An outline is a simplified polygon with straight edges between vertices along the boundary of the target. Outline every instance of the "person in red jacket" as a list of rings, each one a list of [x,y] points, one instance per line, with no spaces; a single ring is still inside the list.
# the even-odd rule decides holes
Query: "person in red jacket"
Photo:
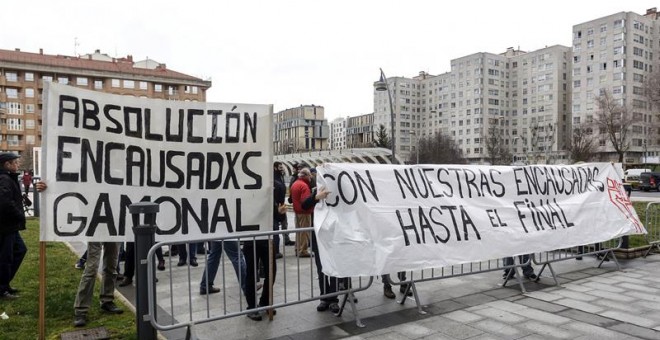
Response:
[[[305,167],[299,171],[297,180],[295,181],[290,190],[291,191],[290,196],[292,198],[293,208],[295,215],[295,224],[296,228],[307,228],[312,226],[311,221],[312,221],[311,216],[315,207],[304,209],[302,206],[302,202],[311,195],[311,173],[309,168]],[[296,248],[296,255],[299,257],[310,257],[309,248],[310,239],[309,232],[298,233],[295,244]]]

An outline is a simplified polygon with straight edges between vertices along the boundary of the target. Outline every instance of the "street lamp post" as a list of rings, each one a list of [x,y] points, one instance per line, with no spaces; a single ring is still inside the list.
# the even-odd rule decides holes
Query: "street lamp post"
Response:
[[[646,170],[647,160],[647,143],[645,138],[643,142],[644,152],[644,167]]]
[[[393,103],[391,94],[387,80],[387,79],[381,67],[380,70],[380,79],[374,83],[374,87],[376,91],[387,91],[390,109],[391,127],[391,145],[392,163],[394,164],[398,163],[395,156],[395,123]]]

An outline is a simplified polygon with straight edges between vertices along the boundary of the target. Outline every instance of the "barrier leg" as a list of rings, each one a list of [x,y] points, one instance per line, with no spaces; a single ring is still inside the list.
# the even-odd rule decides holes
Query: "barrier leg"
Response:
[[[156,315],[150,315],[149,297],[150,291],[155,291],[155,269],[152,262],[150,263],[148,256],[148,252],[155,242],[156,220],[156,215],[159,211],[158,204],[147,202],[141,202],[129,205],[129,212],[131,213],[134,226],[133,230],[135,237],[135,259],[126,259],[126,261],[135,261],[136,291],[136,313],[137,339],[151,340],[156,339],[156,331],[150,321]],[[144,216],[144,224],[139,224],[139,218],[142,213]]]
[[[616,265],[617,266],[617,270],[621,271],[620,265],[615,255],[613,250],[611,250],[607,253],[610,254],[611,254],[612,259]],[[607,257],[607,254],[606,255]]]
[[[547,265],[552,275],[554,282],[555,280],[555,285],[561,287],[561,286],[557,278],[557,276],[553,269],[551,264],[549,263],[547,263],[543,265],[543,268]],[[540,279],[541,273],[539,273],[537,278],[537,282]]]
[[[186,336],[185,339],[188,340],[198,340],[197,336],[195,335],[194,328],[194,323],[190,323],[187,328],[186,332]]]
[[[652,243],[651,245],[643,256],[645,259],[648,256],[655,246],[656,247],[657,247],[660,252],[660,244],[656,243]]]
[[[427,314],[427,312],[423,310],[421,304],[416,287],[416,285],[414,281],[412,281],[408,286],[405,293],[404,292],[404,296],[408,296],[407,295],[408,290],[412,289],[413,295],[415,299],[418,311],[418,313],[423,315]]]

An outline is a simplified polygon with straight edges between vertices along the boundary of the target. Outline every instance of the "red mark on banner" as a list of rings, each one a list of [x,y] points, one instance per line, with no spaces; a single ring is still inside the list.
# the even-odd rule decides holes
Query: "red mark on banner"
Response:
[[[628,196],[625,191],[621,182],[615,179],[607,178],[608,187],[608,191],[610,200],[634,225],[636,231],[641,233],[644,232],[644,228],[636,215],[635,215],[633,206]]]

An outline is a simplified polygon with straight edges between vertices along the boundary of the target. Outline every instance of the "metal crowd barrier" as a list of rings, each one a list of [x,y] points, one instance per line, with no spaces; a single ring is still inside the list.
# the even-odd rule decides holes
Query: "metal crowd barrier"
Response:
[[[538,274],[539,278],[547,266],[550,271],[556,285],[560,286],[557,276],[552,266],[552,263],[568,260],[580,260],[585,256],[595,256],[600,260],[597,267],[600,268],[605,261],[612,260],[620,271],[620,265],[613,250],[620,249],[622,242],[622,238],[616,238],[608,241],[584,245],[574,247],[555,250],[546,252],[534,253],[532,262],[537,265],[542,265]]]
[[[650,246],[644,255],[646,258],[655,247],[660,251],[660,203],[656,202],[651,202],[647,204],[646,211],[646,217],[645,226],[648,233],[646,236],[646,239]]]
[[[412,290],[417,309],[420,314],[426,314],[422,307],[417,290],[416,285],[420,283],[463,276],[497,271],[512,270],[516,272],[517,281],[523,293],[526,293],[526,291],[521,273],[519,268],[531,264],[531,257],[522,263],[518,257],[514,257],[514,263],[511,265],[505,265],[503,259],[494,259],[490,260],[436,268],[427,269],[418,271],[406,271],[407,280],[393,281],[390,276],[390,283],[395,286],[406,285],[406,290],[402,299],[397,302],[403,305],[407,299],[408,290]],[[507,277],[503,284],[504,287],[509,280]]]
[[[171,249],[182,242],[161,242],[152,246],[147,255],[148,275],[148,301],[150,321],[154,328],[163,331],[186,327],[190,338],[195,325],[239,316],[254,312],[260,312],[272,321],[275,309],[327,298],[343,296],[337,316],[341,316],[348,301],[358,327],[364,327],[356,309],[354,293],[368,289],[373,281],[373,277],[361,277],[338,279],[336,285],[336,292],[321,295],[314,257],[290,257],[295,251],[295,247],[283,247],[283,234],[313,233],[313,227],[254,233],[210,239],[188,239],[186,243],[205,243],[204,254],[198,255],[198,267],[194,267],[187,263],[179,267],[177,257],[165,257],[165,271],[156,272],[155,255],[157,249],[167,246]],[[275,261],[277,268],[269,305],[248,309],[244,291],[241,287],[243,283],[242,269],[236,272],[225,250],[228,242],[239,242],[244,243],[265,239],[270,243],[275,235],[280,235],[282,240],[280,247],[284,256],[280,259],[273,259],[273,252],[269,251],[270,262]],[[223,248],[222,255],[213,286],[221,289],[219,293],[201,295],[200,289],[206,289],[207,294],[210,287],[200,287],[201,280],[204,275],[210,247],[209,242],[222,242]],[[255,295],[258,301],[261,294],[260,288]],[[269,284],[263,280],[259,279],[262,285]],[[258,270],[255,268],[246,268],[246,270]],[[254,277],[259,277],[258,271]]]

